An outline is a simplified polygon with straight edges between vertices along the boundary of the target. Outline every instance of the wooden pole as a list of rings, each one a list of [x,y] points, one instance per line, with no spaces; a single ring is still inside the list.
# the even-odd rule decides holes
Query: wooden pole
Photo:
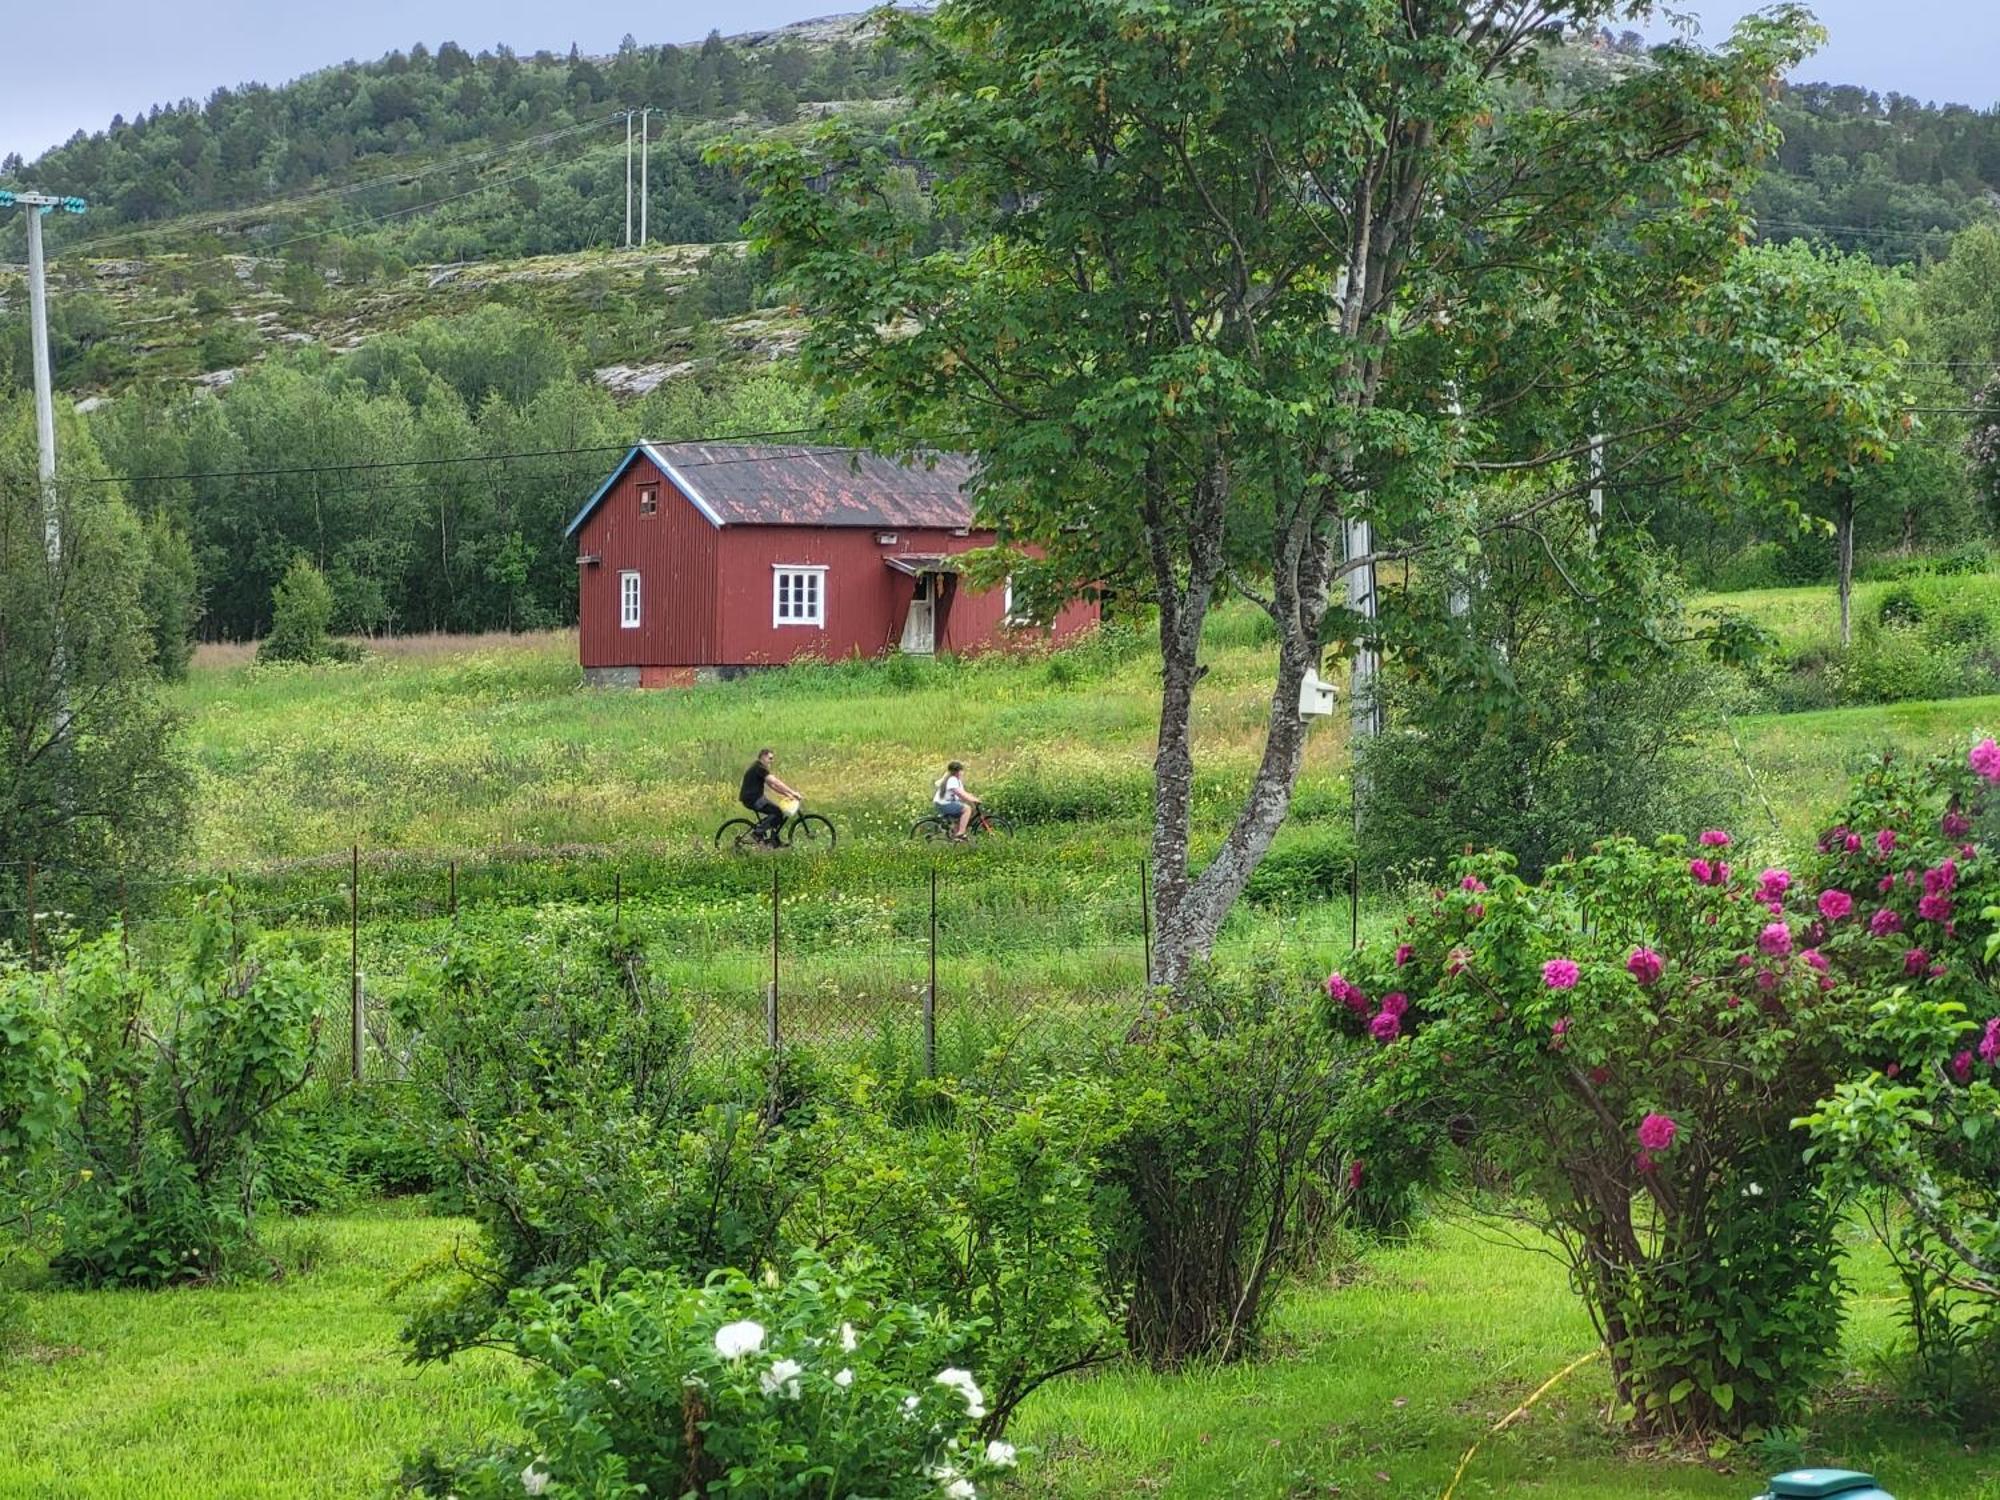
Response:
[[[352,1083],[359,1084],[364,1081],[365,1026],[363,982],[358,959],[358,893],[359,871],[358,843],[351,845],[350,888],[350,978],[351,1022],[350,1057]]]
[[[458,862],[454,857],[449,864],[448,901],[448,913],[451,921],[455,924],[458,916]]]
[[[32,858],[26,862],[25,883],[26,931],[29,963],[31,967],[38,962],[38,934],[36,902],[37,865]]]

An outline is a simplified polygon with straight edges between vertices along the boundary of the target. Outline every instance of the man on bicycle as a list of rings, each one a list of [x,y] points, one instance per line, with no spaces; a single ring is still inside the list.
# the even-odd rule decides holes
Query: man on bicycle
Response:
[[[787,812],[770,799],[772,792],[802,804],[801,795],[771,772],[772,748],[764,747],[759,750],[756,757],[743,776],[739,796],[741,804],[759,817],[755,832],[758,841],[768,847],[776,847],[778,831],[783,824]]]
[[[955,760],[949,763],[946,775],[934,783],[933,807],[941,817],[957,821],[949,836],[956,841],[965,841],[973,812],[981,803],[981,799],[967,791],[962,776],[963,764]]]

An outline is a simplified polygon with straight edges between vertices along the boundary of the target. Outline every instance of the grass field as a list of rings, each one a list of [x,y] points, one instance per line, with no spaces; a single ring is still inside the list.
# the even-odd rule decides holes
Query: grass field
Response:
[[[0,1365],[0,1407],[7,1412],[0,1495],[88,1500],[337,1500],[382,1493],[403,1460],[427,1444],[450,1449],[502,1430],[513,1368],[492,1356],[419,1372],[399,1362],[388,1282],[464,1230],[458,1221],[412,1217],[393,1206],[286,1226],[275,1239],[279,1257],[308,1262],[279,1281],[165,1293],[30,1293],[25,1356]],[[1102,1500],[1142,1494],[1176,1497],[1439,1496],[1468,1447],[1540,1385],[1594,1347],[1594,1334],[1553,1261],[1462,1224],[1429,1226],[1412,1244],[1374,1249],[1284,1298],[1266,1352],[1253,1363],[1168,1377],[1121,1371],[1048,1387],[1025,1408],[1014,1436],[1040,1450],[1009,1492],[1020,1500]],[[2000,1495],[2000,1451],[1970,1449],[1928,1433],[1920,1417],[1869,1401],[1898,1338],[1885,1268],[1859,1245],[1850,1263],[1852,1317],[1841,1379],[1828,1391],[1808,1444],[1707,1457],[1621,1449],[1600,1420],[1609,1385],[1600,1362],[1584,1363],[1514,1427],[1483,1445],[1460,1484],[1459,1496],[1528,1495],[1554,1500],[1747,1500],[1767,1470],[1808,1459],[1871,1469],[1903,1500],[1996,1500]]]

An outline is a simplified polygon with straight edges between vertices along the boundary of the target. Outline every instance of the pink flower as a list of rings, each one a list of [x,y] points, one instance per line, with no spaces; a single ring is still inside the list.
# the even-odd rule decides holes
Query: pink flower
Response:
[[[1890,1062],[1884,1069],[1885,1076],[1891,1080],[1897,1078],[1902,1070],[1899,1062]]]
[[[1858,834],[1849,833],[1843,841],[1843,848],[1849,853],[1858,853],[1861,848],[1861,840]]]
[[[1904,970],[1907,977],[1915,977],[1923,971],[1929,962],[1929,954],[1921,948],[1913,948],[1906,951],[1904,958]]]
[[[1556,958],[1546,962],[1542,969],[1543,980],[1547,987],[1553,990],[1566,990],[1574,988],[1579,979],[1579,968],[1575,962],[1566,958]]]
[[[1636,1169],[1642,1173],[1650,1173],[1656,1170],[1656,1163],[1652,1154],[1644,1148],[1636,1153],[1635,1160]]]
[[[1769,969],[1762,969],[1757,974],[1754,982],[1757,988],[1768,995],[1776,990],[1778,982],[1777,975]]]
[[[1892,909],[1886,907],[1876,911],[1870,919],[1869,924],[1870,933],[1874,936],[1880,938],[1902,931],[1904,924],[1899,914]]]
[[[1890,893],[1895,889],[1896,881],[1894,875],[1885,875],[1878,883],[1878,892],[1885,895]]]
[[[1365,1170],[1363,1160],[1355,1159],[1350,1164],[1347,1176],[1348,1188],[1350,1192],[1358,1192],[1363,1183]]]
[[[1325,983],[1325,989],[1330,999],[1337,1001],[1358,1014],[1366,1014],[1369,1004],[1367,997],[1338,971],[1330,974]]]
[[[1473,902],[1468,909],[1468,914],[1475,922],[1483,920],[1486,913],[1485,904],[1478,902]]]
[[[1978,1055],[1981,1061],[1990,1066],[2000,1066],[2000,1016],[1995,1016],[1986,1023],[1983,1036],[1978,1048]]]
[[[1952,840],[1962,839],[1971,829],[1971,822],[1961,811],[1954,807],[1943,815],[1940,824],[1940,830],[1944,838]]]
[[[1643,1118],[1638,1128],[1637,1135],[1640,1146],[1647,1152],[1661,1152],[1671,1148],[1678,1133],[1678,1125],[1671,1117],[1654,1111]]]
[[[1401,1024],[1398,1016],[1385,1010],[1375,1015],[1369,1023],[1370,1034],[1378,1040],[1386,1044],[1397,1040],[1401,1033]]]
[[[1714,871],[1711,863],[1706,859],[1697,857],[1689,861],[1688,868],[1690,876],[1698,883],[1703,885],[1712,884]]]
[[[1725,831],[1717,829],[1705,830],[1699,835],[1698,842],[1702,847],[1725,848],[1730,846],[1733,842],[1730,834]]]
[[[1875,843],[1878,854],[1885,857],[1893,852],[1897,844],[1897,835],[1894,830],[1886,828],[1878,831],[1875,837]]]
[[[1946,858],[1938,866],[1925,870],[1922,875],[1922,887],[1926,895],[1948,894],[1955,889],[1959,868],[1954,860]]]
[[[1406,1013],[1408,1006],[1407,996],[1401,992],[1392,992],[1383,997],[1380,1008],[1381,1013],[1391,1015],[1399,1018]]]
[[[1611,1074],[1609,1067],[1599,1065],[1591,1069],[1588,1074],[1589,1080],[1594,1087],[1602,1087],[1610,1080]]]
[[[1403,943],[1396,948],[1394,955],[1394,963],[1398,968],[1406,965],[1414,954],[1413,944]]]
[[[1664,965],[1661,956],[1653,950],[1643,946],[1633,950],[1626,962],[1627,972],[1642,986],[1649,986],[1657,982],[1663,973]]]
[[[1787,871],[1777,868],[1767,868],[1760,874],[1756,894],[1758,900],[1768,903],[1781,901],[1790,887],[1792,878]]]
[[[1789,926],[1782,922],[1774,922],[1765,926],[1759,936],[1758,945],[1761,951],[1772,957],[1788,957],[1793,950],[1793,938]]]
[[[1968,756],[1968,763],[1971,769],[1990,784],[2000,784],[2000,746],[1992,737],[1988,737],[1973,747]]]
[[[1821,973],[1827,972],[1829,965],[1827,958],[1817,948],[1810,948],[1803,951],[1800,956],[1807,965]]]
[[[1821,915],[1828,921],[1839,921],[1851,914],[1853,907],[1853,899],[1847,892],[1830,889],[1822,892],[1818,900],[1817,907]]]
[[[1459,946],[1453,948],[1448,955],[1444,971],[1448,977],[1456,977],[1471,965],[1473,956],[1472,951],[1465,947]]]
[[[1944,977],[1948,972],[1948,965],[1941,961],[1936,961],[1931,964],[1926,972],[1929,977],[1935,979]]]
[[[1482,893],[1487,891],[1488,887],[1478,878],[1472,875],[1467,875],[1459,882],[1462,890],[1473,893]]]
[[[1571,1017],[1565,1016],[1554,1021],[1551,1026],[1552,1046],[1558,1049],[1562,1047],[1567,1034],[1572,1029],[1573,1021]]]
[[[1924,920],[1941,923],[1949,921],[1952,915],[1953,905],[1949,897],[1942,894],[1930,894],[1920,899],[1917,905],[1917,915]]]
[[[1726,862],[1718,862],[1714,868],[1714,884],[1720,886],[1727,885],[1731,877],[1731,866]]]
[[[1973,1066],[1973,1054],[1970,1049],[1962,1050],[1953,1057],[1950,1064],[1950,1071],[1954,1081],[1962,1086],[1969,1083]]]

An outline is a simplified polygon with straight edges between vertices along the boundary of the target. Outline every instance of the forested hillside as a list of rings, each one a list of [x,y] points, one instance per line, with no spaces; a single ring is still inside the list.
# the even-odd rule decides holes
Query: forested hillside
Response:
[[[573,618],[575,577],[560,527],[618,447],[640,434],[663,438],[798,431],[813,415],[786,367],[803,325],[771,296],[766,269],[740,250],[748,190],[705,155],[720,140],[800,130],[835,109],[886,135],[900,112],[901,62],[875,44],[865,18],[845,17],[695,46],[624,45],[610,58],[420,46],[367,63],[341,64],[284,85],[219,89],[207,102],[154,106],[27,162],[0,162],[0,182],[87,196],[90,215],[49,221],[55,382],[82,410],[75,431],[159,537],[182,536],[197,561],[203,634],[240,639],[268,628],[273,586],[301,552],[327,574],[341,631],[478,630],[561,624]],[[1919,551],[1973,534],[1994,483],[1965,463],[1966,412],[2000,353],[2000,231],[1965,227],[2000,218],[2000,111],[1930,106],[1849,86],[1800,84],[1775,105],[1784,146],[1751,198],[1764,238],[1850,252],[1856,298],[1881,305],[1881,323],[1857,335],[1907,348],[1912,405],[1928,408],[1915,442],[1869,481],[1852,521],[1864,553]],[[1822,532],[1769,535],[1669,504],[1651,523],[1695,576],[1751,583],[1827,577],[1833,550]],[[0,216],[0,405],[18,402],[31,373],[17,216]],[[646,205],[651,244],[624,249],[626,110],[653,109]],[[1564,50],[1560,68],[1645,68],[1646,47],[1630,34]]]

